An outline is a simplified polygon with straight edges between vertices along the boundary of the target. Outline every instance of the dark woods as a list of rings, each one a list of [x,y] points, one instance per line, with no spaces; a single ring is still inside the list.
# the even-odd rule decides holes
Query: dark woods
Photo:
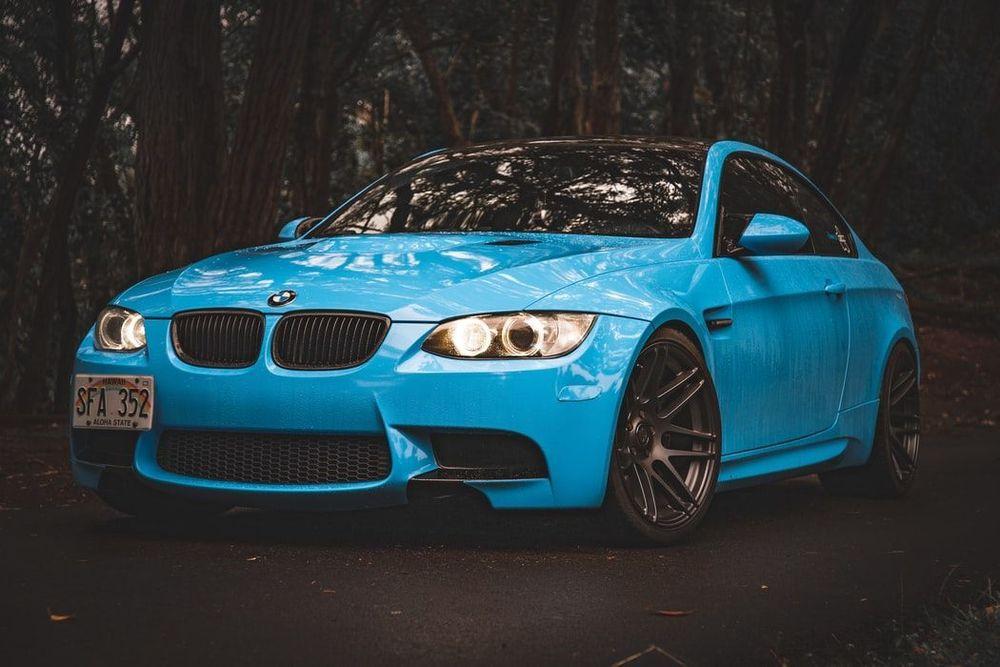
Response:
[[[138,278],[181,266],[206,254],[271,240],[278,220],[296,214],[321,214],[359,186],[425,149],[510,137],[577,134],[669,134],[707,138],[736,137],[763,144],[802,166],[825,188],[869,241],[906,278],[916,307],[959,315],[987,312],[981,276],[997,271],[1000,150],[1000,4],[990,0],[782,0],[747,2],[728,0],[542,0],[506,1],[300,0],[295,2],[106,0],[2,0],[0,40],[0,291],[4,324],[0,332],[1,410],[44,413],[61,410],[74,347],[101,305]]]

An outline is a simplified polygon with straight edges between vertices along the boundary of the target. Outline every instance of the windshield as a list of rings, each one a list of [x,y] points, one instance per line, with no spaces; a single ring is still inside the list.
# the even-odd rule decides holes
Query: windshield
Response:
[[[421,158],[372,186],[308,236],[314,238],[349,234],[417,232],[541,232],[655,237],[687,237],[693,232],[705,151],[700,145],[569,143],[541,142],[460,150]]]

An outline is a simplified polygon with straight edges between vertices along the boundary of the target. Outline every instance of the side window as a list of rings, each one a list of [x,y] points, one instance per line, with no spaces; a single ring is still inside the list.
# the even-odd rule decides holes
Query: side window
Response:
[[[737,248],[739,239],[755,213],[771,213],[803,220],[796,198],[796,181],[793,176],[770,161],[743,155],[738,155],[727,160],[724,165],[719,203],[719,222],[721,230],[717,252],[725,254]],[[808,254],[812,252],[812,246],[808,243],[801,252]]]
[[[849,231],[837,212],[809,186],[796,177],[797,189],[797,202],[801,212],[799,219],[809,228],[811,240],[815,254],[830,256],[854,256],[855,252]]]
[[[810,230],[810,240],[800,253],[834,256],[854,256],[855,252],[849,231],[836,211],[815,192],[813,188],[791,171],[766,159],[752,156],[738,155],[727,160],[723,173],[719,218],[722,231],[717,252],[725,253],[737,247],[739,239],[754,213],[773,213],[793,218],[803,223]]]

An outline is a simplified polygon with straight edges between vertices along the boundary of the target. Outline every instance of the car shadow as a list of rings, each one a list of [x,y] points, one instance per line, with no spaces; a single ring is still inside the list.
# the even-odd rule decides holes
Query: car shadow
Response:
[[[620,529],[604,511],[499,511],[491,509],[480,495],[473,493],[394,508],[323,513],[237,509],[217,517],[180,523],[166,523],[119,517],[96,525],[93,529],[102,534],[141,539],[326,546],[421,548],[432,547],[525,550],[567,550],[650,547]],[[831,511],[840,500],[827,495],[813,478],[804,478],[718,494],[704,522],[688,542],[693,544],[725,541],[734,524],[789,530],[788,522],[815,526],[818,518]]]

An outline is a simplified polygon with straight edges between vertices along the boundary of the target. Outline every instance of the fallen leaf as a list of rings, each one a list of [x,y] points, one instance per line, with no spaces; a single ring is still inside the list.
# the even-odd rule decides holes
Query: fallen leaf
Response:
[[[690,615],[694,613],[693,610],[658,610],[653,613],[656,615],[667,617],[681,617]]]
[[[255,561],[261,558],[262,557],[258,556],[254,555],[256,556],[251,556],[247,558],[246,557],[246,561]]]
[[[324,588],[321,592],[324,594],[335,594],[335,589]]]
[[[75,618],[75,614],[71,613],[62,614],[60,613],[55,613],[50,609],[46,609],[49,615],[50,621],[55,622],[62,622],[71,620]]]

